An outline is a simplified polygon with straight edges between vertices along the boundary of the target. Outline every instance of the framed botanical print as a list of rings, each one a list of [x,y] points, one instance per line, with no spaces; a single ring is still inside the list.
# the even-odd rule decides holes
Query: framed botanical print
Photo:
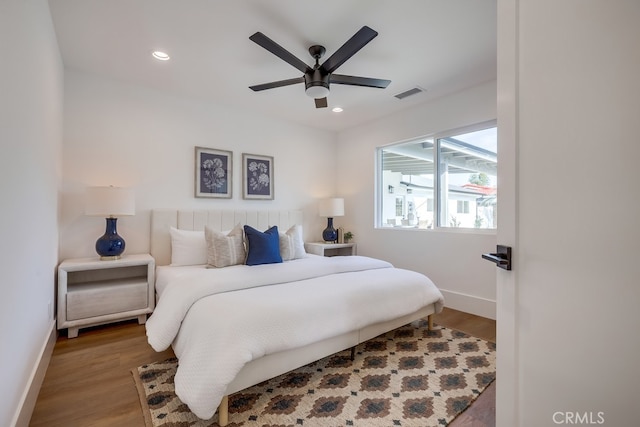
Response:
[[[242,156],[243,182],[243,198],[247,199],[270,200],[274,200],[274,175],[273,173],[274,161],[273,157],[269,156],[258,155],[243,153]]]
[[[210,198],[232,198],[232,151],[214,149],[202,147],[195,147],[195,197]]]

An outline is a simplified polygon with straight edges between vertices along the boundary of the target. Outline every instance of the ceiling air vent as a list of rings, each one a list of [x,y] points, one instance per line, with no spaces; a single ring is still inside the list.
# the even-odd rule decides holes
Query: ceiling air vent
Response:
[[[394,95],[397,98],[401,100],[408,97],[425,91],[426,90],[418,86],[417,86],[413,88],[398,94]]]

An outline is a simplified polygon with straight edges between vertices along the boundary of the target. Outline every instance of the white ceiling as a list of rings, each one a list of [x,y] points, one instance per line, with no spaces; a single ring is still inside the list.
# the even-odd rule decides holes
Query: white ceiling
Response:
[[[496,78],[496,0],[326,0],[320,1],[292,0],[49,0],[50,8],[65,68],[92,73],[185,96],[207,99],[217,103],[255,111],[313,127],[335,131],[347,128]],[[305,95],[303,84],[255,92],[247,88],[252,85],[302,76],[298,70],[249,40],[249,36],[259,30],[311,66],[313,62],[307,50],[310,45],[321,44],[327,48],[326,59],[365,24],[380,34],[335,72],[342,74],[388,79],[393,82],[385,89],[332,85],[328,100],[329,108],[316,109],[313,100]],[[427,91],[400,101],[393,96],[417,86]],[[170,54],[171,61],[161,62],[150,57],[153,50],[163,50]],[[331,111],[335,105],[345,109],[338,114]]]

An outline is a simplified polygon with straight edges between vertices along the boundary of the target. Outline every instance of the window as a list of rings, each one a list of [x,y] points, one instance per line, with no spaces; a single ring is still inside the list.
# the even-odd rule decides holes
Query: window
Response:
[[[404,209],[403,211],[404,203],[403,198],[399,197],[397,197],[396,200],[396,216],[403,216],[404,214]]]
[[[467,200],[458,200],[457,203],[457,213],[468,214],[469,212],[469,201]]]
[[[497,129],[494,122],[490,122],[455,130],[379,148],[377,153],[379,168],[377,225],[381,227],[398,227],[428,229],[438,227],[493,229],[497,228]]]
[[[433,212],[434,210],[434,202],[433,198],[427,198],[426,203],[426,208],[427,212]]]

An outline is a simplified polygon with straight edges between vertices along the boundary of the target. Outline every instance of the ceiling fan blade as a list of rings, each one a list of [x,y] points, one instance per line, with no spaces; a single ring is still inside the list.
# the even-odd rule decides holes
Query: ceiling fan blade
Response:
[[[325,98],[316,98],[315,100],[315,104],[316,108],[326,108],[328,105],[326,96]]]
[[[374,38],[379,34],[368,26],[364,26],[346,42],[323,63],[320,68],[324,70],[327,73],[331,73],[334,71],[347,60],[361,49]]]
[[[313,70],[308,65],[275,42],[261,32],[257,32],[248,38],[283,60],[302,72],[306,73]]]
[[[297,78],[289,79],[267,83],[252,86],[248,87],[254,91],[259,91],[291,85],[300,83],[304,82],[304,77]]]
[[[389,80],[379,79],[373,78],[353,76],[344,75],[336,74],[331,74],[330,77],[330,83],[350,85],[369,87],[380,88],[385,88],[392,82]]]

